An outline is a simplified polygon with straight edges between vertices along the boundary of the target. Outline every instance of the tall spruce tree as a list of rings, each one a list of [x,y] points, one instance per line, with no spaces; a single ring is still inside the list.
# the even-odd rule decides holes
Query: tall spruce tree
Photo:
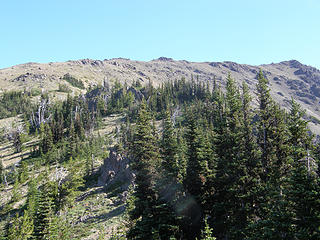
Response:
[[[291,205],[292,212],[291,223],[294,228],[294,232],[293,237],[296,239],[319,239],[320,237],[320,187],[320,182],[317,169],[318,167],[313,152],[312,140],[313,136],[310,134],[307,126],[308,122],[303,119],[305,113],[297,103],[292,99],[290,112],[288,118],[288,123],[290,134],[290,143],[292,154],[294,160],[293,167],[290,178],[290,183],[288,191],[288,198]]]
[[[159,150],[157,146],[157,140],[152,133],[151,117],[149,112],[147,111],[145,102],[144,100],[141,104],[138,116],[136,129],[131,149],[132,161],[132,168],[136,173],[136,185],[134,195],[135,200],[134,203],[135,207],[129,214],[130,218],[134,223],[128,232],[127,237],[130,239],[168,239],[178,233],[177,227],[175,224],[175,219],[167,204],[162,201],[159,198],[156,187],[158,176],[157,172],[160,165],[160,159]]]
[[[240,204],[239,213],[240,219],[239,217],[239,222],[241,226],[236,230],[232,230],[236,234],[240,231],[239,236],[247,235],[247,226],[255,222],[257,213],[256,208],[258,202],[260,185],[261,181],[260,176],[263,171],[261,163],[259,160],[259,153],[257,147],[256,138],[254,134],[252,125],[253,119],[253,113],[251,110],[251,104],[252,98],[250,95],[248,85],[243,81],[242,87],[242,91],[241,98],[242,102],[241,109],[242,113],[241,115],[240,146],[240,156],[242,163],[245,167],[243,169],[243,174],[241,178],[242,183],[239,190],[239,200]]]
[[[221,237],[236,239],[242,239],[241,229],[244,229],[247,218],[241,197],[246,194],[243,190],[244,181],[246,177],[246,165],[242,158],[243,156],[242,152],[243,152],[241,141],[242,141],[242,122],[243,120],[242,103],[239,89],[234,81],[229,74],[227,79],[225,101],[225,108],[223,125],[220,125],[222,131],[218,132],[216,143],[217,153],[219,157],[218,160],[216,186],[216,193],[214,197],[214,202],[212,212],[215,232]]]
[[[187,233],[189,239],[193,239],[200,236],[200,230],[203,223],[203,217],[208,208],[208,203],[212,193],[212,179],[216,169],[210,169],[208,165],[215,166],[210,162],[215,161],[212,149],[208,136],[203,129],[199,125],[200,122],[196,120],[196,116],[190,111],[187,115],[187,131],[186,135],[187,149],[187,162],[186,175],[183,182],[186,192],[196,201],[185,210],[185,230]]]
[[[260,159],[262,165],[261,182],[259,186],[259,196],[257,204],[257,216],[259,220],[249,225],[251,231],[251,239],[255,239],[258,235],[260,239],[290,239],[291,225],[289,221],[289,207],[285,192],[285,189],[288,185],[288,179],[290,167],[292,163],[288,138],[289,134],[286,124],[284,111],[280,109],[280,106],[273,101],[270,95],[270,90],[268,86],[268,81],[264,76],[262,71],[260,70],[257,87],[259,108],[257,114],[257,121],[258,145],[261,152]]]
[[[34,232],[33,234],[35,239],[47,240],[51,240],[56,239],[58,231],[57,228],[57,224],[55,214],[55,210],[56,206],[54,204],[54,199],[53,195],[55,194],[52,190],[52,185],[48,182],[44,187],[39,193],[37,207],[35,215],[35,222],[34,220],[35,227]]]
[[[165,171],[168,178],[172,178],[173,179],[178,180],[179,175],[178,156],[178,151],[177,138],[175,135],[174,128],[171,119],[170,112],[166,110],[165,114],[165,118],[163,124],[162,148],[162,153],[161,151],[162,159],[162,165]]]

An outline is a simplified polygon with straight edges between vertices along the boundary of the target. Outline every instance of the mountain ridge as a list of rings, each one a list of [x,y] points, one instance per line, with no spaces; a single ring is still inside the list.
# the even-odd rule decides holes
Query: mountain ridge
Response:
[[[21,90],[33,88],[43,89],[47,91],[57,91],[60,84],[68,84],[72,90],[78,94],[85,91],[74,87],[65,80],[64,76],[67,74],[83,82],[86,88],[94,85],[103,84],[105,80],[112,84],[117,80],[123,83],[126,82],[130,84],[135,81],[139,81],[143,84],[147,84],[150,80],[154,85],[159,86],[163,82],[184,78],[187,80],[195,79],[203,82],[207,82],[212,86],[214,80],[224,88],[228,73],[238,82],[239,86],[244,81],[248,84],[252,92],[255,92],[257,80],[256,76],[261,69],[270,82],[271,95],[283,108],[288,108],[292,97],[305,109],[312,122],[309,126],[318,134],[320,134],[320,124],[318,127],[320,116],[320,111],[317,106],[320,101],[320,70],[314,67],[303,64],[296,60],[283,61],[278,63],[264,64],[258,65],[240,64],[231,61],[215,62],[192,62],[184,60],[176,60],[166,57],[161,57],[148,61],[142,61],[132,60],[125,58],[116,58],[100,60],[88,59],[71,60],[64,62],[60,62],[38,63],[32,62],[16,65],[8,68],[0,69],[0,88],[2,91],[15,90]]]

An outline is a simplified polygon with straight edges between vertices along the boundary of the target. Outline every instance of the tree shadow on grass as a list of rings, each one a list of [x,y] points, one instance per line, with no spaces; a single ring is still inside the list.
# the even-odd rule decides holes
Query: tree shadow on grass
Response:
[[[8,159],[5,160],[8,161],[19,158],[27,156],[28,156],[31,154],[28,152],[21,154],[17,156],[14,156]],[[14,154],[17,154],[15,153],[11,154],[7,156],[10,156]]]
[[[122,205],[114,209],[107,213],[99,214],[101,215],[91,216],[87,218],[87,219],[82,222],[85,223],[99,223],[104,222],[114,217],[121,215],[125,210],[125,205]]]
[[[104,192],[104,188],[102,187],[98,187],[100,188],[97,188],[91,191],[87,192],[85,192],[78,197],[76,201],[78,201],[76,202],[82,201],[87,198],[94,195]]]
[[[8,149],[13,147],[13,145],[10,145],[0,148],[0,151],[4,151]]]

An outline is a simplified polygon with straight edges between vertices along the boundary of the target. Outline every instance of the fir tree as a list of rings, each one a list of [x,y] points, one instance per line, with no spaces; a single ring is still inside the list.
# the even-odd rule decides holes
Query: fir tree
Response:
[[[34,238],[43,240],[56,239],[57,233],[57,224],[55,216],[55,208],[53,195],[56,194],[52,192],[52,189],[49,183],[48,184],[44,186],[44,188],[39,194],[34,224],[35,224],[34,234]]]
[[[162,165],[165,171],[168,178],[172,178],[173,179],[178,180],[179,173],[178,158],[178,150],[177,139],[174,132],[174,128],[171,119],[170,112],[166,110],[163,126],[162,147]]]
[[[7,239],[10,240],[18,240],[16,239],[22,240],[26,240],[31,239],[34,227],[33,222],[32,216],[30,216],[29,212],[26,210],[24,210],[24,212],[23,216],[19,217],[18,213],[13,220],[13,221],[8,231],[8,234]]]
[[[133,159],[132,168],[136,173],[136,186],[134,194],[135,199],[134,203],[135,207],[130,213],[130,219],[136,223],[129,229],[127,236],[130,239],[156,239],[156,236],[161,236],[165,239],[167,239],[177,231],[177,227],[175,225],[175,220],[168,208],[168,206],[159,199],[156,188],[157,177],[157,168],[159,167],[160,159],[159,152],[156,139],[152,134],[151,118],[149,113],[147,112],[145,103],[142,102],[138,116],[136,129],[131,154]]]
[[[246,166],[241,154],[243,150],[241,145],[243,113],[241,107],[242,102],[241,101],[239,89],[234,81],[229,74],[227,80],[225,102],[225,110],[222,125],[220,125],[221,129],[216,138],[216,146],[219,159],[217,168],[216,191],[214,198],[213,210],[212,214],[214,218],[215,223],[214,227],[218,235],[222,237],[230,238],[234,231],[237,230],[243,229],[247,217],[244,210],[243,201],[240,197],[247,193],[243,191],[244,180],[246,177]],[[237,238],[242,239],[244,237],[238,231]]]
[[[291,204],[292,211],[291,223],[294,227],[294,239],[318,239],[320,236],[320,232],[319,228],[320,224],[320,183],[317,168],[317,163],[312,154],[312,135],[309,134],[309,130],[307,126],[308,122],[303,119],[305,113],[297,103],[292,99],[290,112],[288,118],[288,122],[290,134],[290,139],[292,154],[294,160],[293,169],[290,178],[290,183],[288,191],[288,197]]]
[[[212,188],[211,180],[215,169],[209,169],[209,163],[214,159],[214,155],[212,151],[208,137],[197,125],[198,125],[194,115],[189,112],[186,139],[188,148],[187,153],[187,161],[186,176],[183,183],[188,194],[195,198],[195,204],[189,207],[185,213],[185,231],[188,231],[188,240],[200,235],[200,229],[204,212],[208,204],[208,200],[211,196]],[[193,232],[190,232],[191,228]]]
[[[285,190],[288,185],[288,178],[292,161],[288,138],[289,134],[285,119],[285,113],[272,99],[269,92],[268,81],[263,75],[261,70],[258,76],[258,86],[257,84],[259,106],[258,113],[257,129],[258,133],[258,143],[261,153],[261,163],[262,167],[261,178],[261,183],[259,186],[259,196],[257,215],[261,219],[249,226],[255,232],[255,236],[260,236],[261,239],[290,239],[291,225],[289,221],[290,217],[288,214],[289,204],[287,200]]]

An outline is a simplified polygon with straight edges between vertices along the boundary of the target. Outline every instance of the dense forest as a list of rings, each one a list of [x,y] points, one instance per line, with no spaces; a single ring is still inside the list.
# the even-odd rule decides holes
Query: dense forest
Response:
[[[247,85],[238,86],[230,75],[226,78],[226,86],[224,90],[215,80],[209,84],[193,79],[189,80],[183,79],[164,83],[156,88],[150,82],[144,85],[137,81],[129,85],[116,82],[111,86],[106,82],[101,86],[90,87],[85,94],[77,96],[68,95],[65,101],[52,101],[47,93],[42,93],[38,102],[31,101],[32,94],[25,92],[5,93],[1,99],[0,110],[1,118],[20,116],[22,124],[3,134],[13,143],[17,152],[21,151],[28,139],[37,139],[29,157],[23,158],[11,172],[0,165],[1,190],[12,185],[12,195],[9,203],[0,207],[0,218],[6,222],[0,239],[76,239],[73,227],[66,214],[79,196],[79,192],[96,179],[98,172],[94,170],[92,155],[105,159],[111,146],[120,154],[130,159],[130,167],[135,175],[134,184],[130,184],[123,221],[117,231],[112,233],[111,239],[215,239],[220,240],[289,239],[305,240],[320,239],[320,182],[318,165],[320,157],[319,146],[308,128],[305,113],[292,98],[290,111],[283,110],[271,97],[267,79],[260,70],[255,96],[251,96]],[[99,134],[95,134],[95,130],[101,128],[103,118],[115,113],[124,115],[124,121],[116,128],[114,140]],[[14,207],[22,198],[18,188],[23,185],[28,185],[27,197],[19,209]],[[70,78],[74,84],[84,86]]]

